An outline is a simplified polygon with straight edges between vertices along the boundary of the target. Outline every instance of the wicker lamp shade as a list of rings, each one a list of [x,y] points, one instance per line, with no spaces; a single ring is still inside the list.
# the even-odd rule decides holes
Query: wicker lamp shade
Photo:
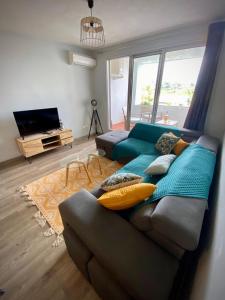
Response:
[[[104,30],[102,23],[102,22],[99,18],[92,16],[93,1],[88,0],[88,4],[91,11],[91,16],[85,17],[81,19],[81,24],[80,29],[81,27],[80,37],[80,41],[84,46],[91,47],[99,47],[104,45],[105,43]]]

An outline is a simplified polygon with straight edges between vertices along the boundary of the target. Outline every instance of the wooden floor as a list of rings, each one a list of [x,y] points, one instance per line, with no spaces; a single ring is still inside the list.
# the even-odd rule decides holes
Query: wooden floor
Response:
[[[52,248],[52,243],[55,237],[42,237],[42,230],[32,217],[35,212],[37,211],[35,207],[27,207],[26,204],[16,191],[17,187],[30,182],[64,166],[67,161],[75,157],[77,152],[83,151],[81,155],[92,152],[95,148],[93,140],[81,139],[74,144],[72,149],[66,147],[36,156],[31,164],[27,163],[23,158],[0,165],[0,288],[5,290],[5,294],[0,296],[1,300],[21,300],[43,300],[47,299],[62,300],[66,299],[87,300],[100,300],[91,286],[77,269],[68,255],[64,243],[57,248]]]

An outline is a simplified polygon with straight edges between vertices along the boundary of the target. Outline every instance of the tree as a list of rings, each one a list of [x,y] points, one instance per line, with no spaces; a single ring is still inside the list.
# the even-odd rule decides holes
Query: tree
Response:
[[[190,106],[194,92],[194,84],[192,83],[191,82],[190,86],[185,88],[184,93],[187,98],[187,102],[188,106]]]
[[[154,92],[155,92],[153,88],[152,89],[151,85],[147,85],[143,88],[143,92],[141,98],[141,104],[147,105],[151,105],[153,104],[154,96]]]

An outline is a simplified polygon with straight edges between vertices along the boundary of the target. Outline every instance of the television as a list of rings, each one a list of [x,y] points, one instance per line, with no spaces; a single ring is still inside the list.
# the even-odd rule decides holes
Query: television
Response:
[[[45,109],[40,109],[23,111],[19,111],[13,112],[15,120],[17,124],[19,132],[21,136],[24,136],[36,133],[44,133],[51,130],[60,128],[60,122],[57,108],[49,108]]]

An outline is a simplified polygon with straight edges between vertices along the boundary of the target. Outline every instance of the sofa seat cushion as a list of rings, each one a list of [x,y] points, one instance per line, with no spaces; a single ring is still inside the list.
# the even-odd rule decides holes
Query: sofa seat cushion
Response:
[[[119,161],[125,159],[130,159],[130,160],[136,157],[141,154],[155,155],[159,155],[159,152],[155,149],[155,145],[154,144],[140,139],[134,138],[129,138],[119,143],[114,147],[113,152],[113,159]]]
[[[133,173],[143,177],[143,182],[149,183],[149,182],[154,184],[158,182],[158,180],[162,178],[162,176],[152,176],[148,174],[145,174],[145,170],[149,165],[151,163],[158,157],[158,154],[147,155],[143,154],[142,154],[125,165],[115,173]]]

